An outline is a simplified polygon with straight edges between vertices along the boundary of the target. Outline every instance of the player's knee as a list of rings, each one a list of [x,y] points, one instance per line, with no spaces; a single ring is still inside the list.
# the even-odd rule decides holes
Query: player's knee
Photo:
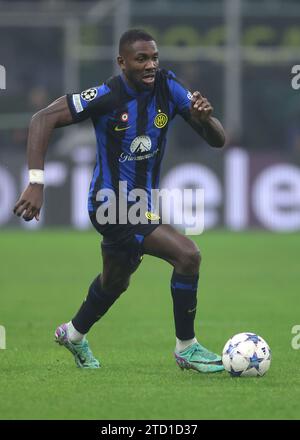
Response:
[[[196,246],[183,250],[182,252],[179,261],[177,265],[177,269],[182,273],[193,274],[198,272],[201,262],[201,255],[199,250]]]

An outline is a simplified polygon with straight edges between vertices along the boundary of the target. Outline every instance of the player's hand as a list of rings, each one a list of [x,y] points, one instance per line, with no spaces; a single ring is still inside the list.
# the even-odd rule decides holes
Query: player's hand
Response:
[[[44,185],[38,184],[29,184],[28,186],[21,195],[19,199],[16,203],[13,211],[18,217],[22,217],[26,221],[31,221],[34,217],[38,222],[39,216],[43,201],[43,193]]]
[[[192,95],[192,102],[191,113],[192,117],[201,122],[204,122],[208,120],[211,115],[213,111],[213,108],[209,101],[204,97],[203,97],[199,91],[195,91]]]

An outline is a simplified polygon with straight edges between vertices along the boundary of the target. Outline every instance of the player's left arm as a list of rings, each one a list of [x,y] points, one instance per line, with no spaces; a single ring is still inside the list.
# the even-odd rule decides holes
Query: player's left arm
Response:
[[[190,117],[188,122],[196,132],[197,132],[207,141],[209,145],[213,147],[220,148],[224,146],[225,142],[225,132],[222,125],[218,119],[212,116],[213,108],[207,98],[203,97],[199,91],[195,91],[192,95],[190,111]]]

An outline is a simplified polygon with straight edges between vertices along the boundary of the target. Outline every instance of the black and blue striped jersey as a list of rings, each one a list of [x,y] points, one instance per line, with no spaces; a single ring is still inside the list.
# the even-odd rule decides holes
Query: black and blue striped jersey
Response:
[[[96,211],[99,203],[96,199],[97,192],[104,188],[113,190],[118,195],[119,181],[127,181],[127,192],[136,189],[141,189],[146,191],[150,198],[151,189],[159,188],[159,179],[161,164],[165,152],[167,131],[173,118],[178,114],[189,122],[192,95],[185,87],[178,82],[172,71],[159,70],[156,75],[154,88],[150,90],[139,92],[131,89],[122,75],[112,77],[101,85],[86,90],[80,93],[67,95],[68,103],[75,123],[91,117],[95,129],[97,144],[97,158],[90,187],[88,202],[88,209],[91,213]]]

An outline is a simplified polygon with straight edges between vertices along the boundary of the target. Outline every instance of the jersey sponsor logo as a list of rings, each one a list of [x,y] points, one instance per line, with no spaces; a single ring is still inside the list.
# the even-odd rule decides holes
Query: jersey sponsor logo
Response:
[[[156,116],[154,120],[154,125],[158,128],[162,128],[167,124],[168,120],[168,116],[166,114],[159,111],[159,112]]]
[[[123,163],[127,161],[129,162],[134,161],[139,161],[153,158],[159,151],[159,149],[158,148],[153,151],[147,154],[133,155],[127,154],[124,152],[120,154],[119,161],[121,163]]]
[[[130,151],[133,153],[143,153],[151,150],[152,142],[151,144],[151,139],[150,137],[145,135],[141,135],[141,136],[136,137],[132,142],[130,146]]]
[[[82,92],[81,95],[82,99],[84,99],[86,101],[90,101],[96,98],[97,94],[98,93],[96,88],[91,88]]]
[[[148,211],[146,211],[145,214],[145,216],[148,220],[155,221],[160,219],[160,216],[158,214]]]
[[[121,131],[129,129],[131,126],[121,127],[119,127],[118,125],[114,127],[114,130],[117,131]]]
[[[84,110],[83,107],[81,103],[80,96],[79,94],[74,94],[72,98],[74,107],[77,113],[79,113],[83,111]]]

